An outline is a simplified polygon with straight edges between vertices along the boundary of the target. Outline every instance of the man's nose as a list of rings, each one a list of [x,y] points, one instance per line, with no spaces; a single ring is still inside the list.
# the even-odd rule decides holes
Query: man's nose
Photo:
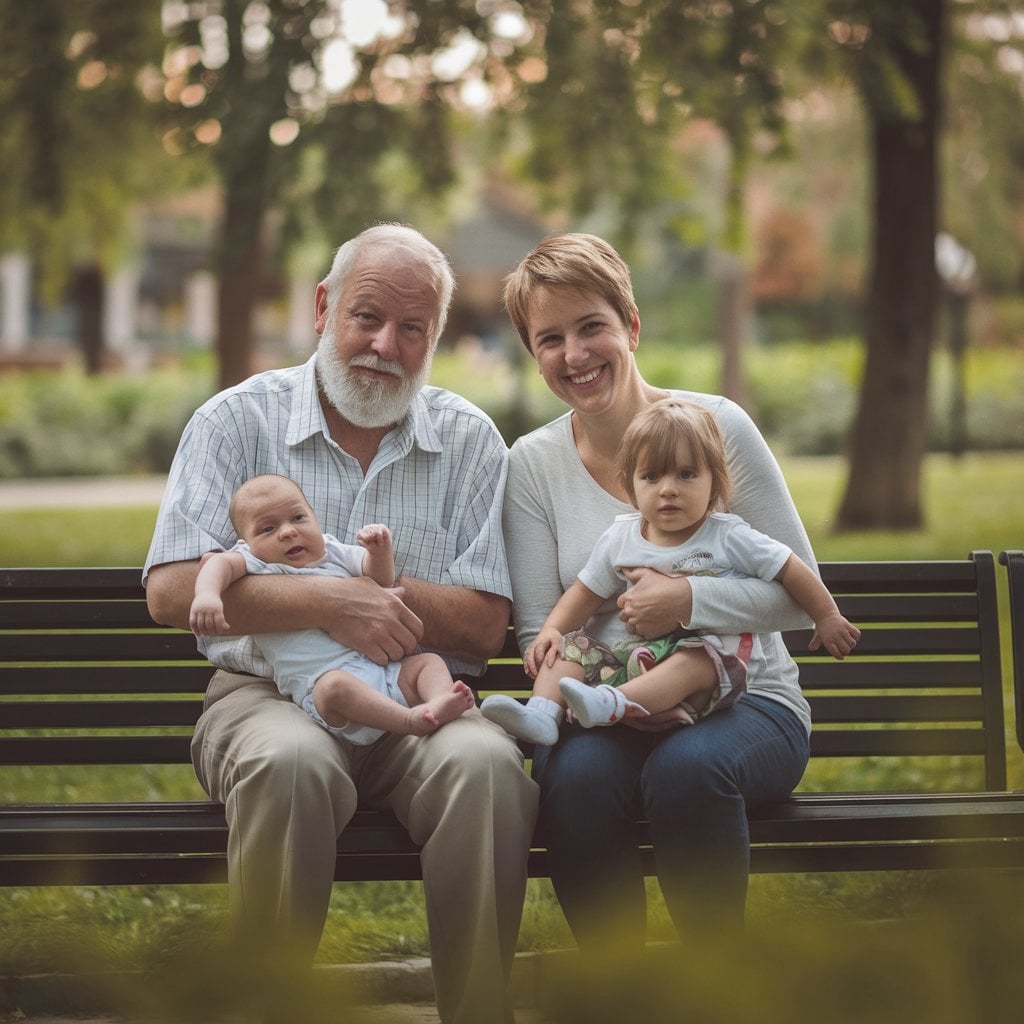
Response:
[[[399,357],[398,335],[396,325],[390,321],[385,321],[375,333],[372,345],[372,349],[382,360],[393,361]]]

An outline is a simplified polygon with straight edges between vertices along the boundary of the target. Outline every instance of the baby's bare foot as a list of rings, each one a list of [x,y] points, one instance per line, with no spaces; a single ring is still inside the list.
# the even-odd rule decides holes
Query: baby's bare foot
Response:
[[[433,698],[426,705],[433,710],[439,726],[455,719],[474,706],[475,702],[472,691],[466,684],[460,681],[455,681],[450,692]]]
[[[475,706],[475,700],[471,688],[461,681],[456,681],[449,692],[440,695],[409,709],[409,734],[418,736],[427,735],[443,725],[462,715],[466,711]]]
[[[407,735],[424,736],[436,731],[440,724],[432,707],[427,704],[420,704],[408,709],[407,714]]]

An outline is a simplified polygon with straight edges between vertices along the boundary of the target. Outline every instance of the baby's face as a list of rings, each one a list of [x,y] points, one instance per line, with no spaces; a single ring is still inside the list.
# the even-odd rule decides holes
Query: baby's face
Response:
[[[318,562],[325,554],[325,541],[315,515],[298,488],[281,486],[268,493],[261,494],[238,512],[239,532],[254,554],[264,562],[303,567]]]

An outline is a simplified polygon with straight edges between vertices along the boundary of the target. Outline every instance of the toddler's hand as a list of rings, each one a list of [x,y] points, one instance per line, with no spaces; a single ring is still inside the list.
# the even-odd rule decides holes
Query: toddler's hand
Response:
[[[861,630],[841,615],[831,615],[818,623],[808,647],[812,651],[824,646],[835,659],[841,660],[854,649],[861,635]]]
[[[546,665],[550,668],[556,661],[561,640],[561,634],[555,629],[542,628],[537,637],[527,650],[524,656],[524,668],[530,676],[535,677],[541,668]]]

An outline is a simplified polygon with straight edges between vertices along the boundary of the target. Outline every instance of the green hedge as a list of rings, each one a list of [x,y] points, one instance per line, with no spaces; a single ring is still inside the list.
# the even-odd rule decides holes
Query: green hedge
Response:
[[[74,370],[10,372],[0,376],[0,478],[165,472],[189,413],[214,391],[212,366],[162,369],[145,375],[107,375],[90,378]],[[794,343],[758,346],[747,350],[745,364],[752,415],[779,453],[817,455],[840,453],[855,412],[863,359],[862,345],[851,340],[818,344]],[[508,442],[552,418],[566,408],[549,394],[531,361],[517,353],[514,362],[472,353],[439,352],[431,382],[459,391],[491,413]],[[1024,350],[1003,348],[969,350],[965,366],[968,447],[974,450],[1013,450],[1022,447],[1021,427],[1024,422]],[[718,392],[720,358],[715,348],[643,344],[637,354],[646,378],[658,386]],[[953,388],[953,368],[946,352],[936,353],[931,384],[932,450],[947,450],[950,436],[949,413]]]

